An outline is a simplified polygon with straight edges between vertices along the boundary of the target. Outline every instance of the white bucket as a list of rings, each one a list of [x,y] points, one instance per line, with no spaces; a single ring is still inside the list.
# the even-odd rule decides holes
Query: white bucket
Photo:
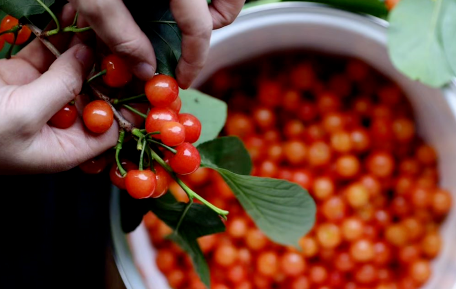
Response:
[[[387,51],[387,22],[373,17],[351,13],[315,4],[296,2],[284,2],[258,6],[244,10],[233,24],[213,32],[210,51],[206,66],[195,83],[195,88],[201,84],[220,68],[236,64],[266,53],[281,50],[308,48],[330,53],[357,57],[363,60],[396,82],[405,92],[413,106],[418,127],[418,132],[425,140],[436,148],[439,158],[439,169],[442,187],[451,191],[456,201],[456,87],[455,82],[443,89],[432,89],[409,79],[396,70],[390,61]],[[127,289],[169,289],[165,279],[156,268],[153,248],[151,248],[145,228],[141,226],[133,233],[128,236],[129,246],[126,236],[121,232],[118,202],[118,190],[114,190],[111,207],[112,233],[115,259],[120,273]],[[456,211],[452,209],[441,229],[443,247],[441,253],[432,263],[433,271],[432,277],[423,289],[456,289],[456,223]]]

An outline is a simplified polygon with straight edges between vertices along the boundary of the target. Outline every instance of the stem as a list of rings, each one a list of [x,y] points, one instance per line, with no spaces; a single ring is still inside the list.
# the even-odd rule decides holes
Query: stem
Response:
[[[145,94],[141,94],[139,95],[138,95],[126,98],[120,99],[113,99],[112,102],[114,104],[119,104],[127,102],[131,102],[132,100],[136,100],[142,98],[146,96]]]
[[[166,170],[181,187],[187,194],[190,200],[194,198],[196,198],[197,199],[210,208],[225,219],[229,212],[225,210],[223,210],[215,206],[200,196],[186,185],[183,181],[179,179],[168,164],[166,164],[162,158],[152,150],[152,155],[155,160]]]
[[[12,28],[11,29],[0,32],[0,36],[4,34],[10,33],[14,33],[18,32],[21,28],[21,26],[19,25],[17,25]]]
[[[146,140],[144,139],[142,144],[142,148],[140,156],[139,165],[139,170],[141,171],[143,170],[144,156],[145,149],[147,145],[146,142]]]
[[[76,26],[77,24],[78,17],[79,15],[79,11],[77,11],[74,18],[72,25],[72,26]]]
[[[154,140],[151,138],[149,138],[148,141],[154,143],[163,147],[167,149],[175,154],[177,151],[173,148],[166,145],[158,141]],[[156,134],[158,133],[154,133],[152,134]]]
[[[176,234],[178,234],[178,231],[188,211],[192,205],[193,204],[193,200],[191,199],[189,199],[189,201],[186,206],[177,224],[176,228],[173,233]]]
[[[152,21],[148,21],[146,22],[152,23],[167,24],[177,24],[177,22],[176,21],[172,21],[156,20],[150,20]]]
[[[122,129],[119,130],[119,135],[117,143],[115,147],[116,151],[115,157],[117,165],[117,166],[122,177],[126,177],[125,176],[127,172],[123,168],[119,159],[119,155],[121,148],[122,150],[122,146],[124,139],[125,135],[125,131]]]
[[[62,32],[67,32],[80,33],[85,32],[93,29],[89,26],[87,27],[79,28],[75,26],[68,26],[64,28],[63,27]]]
[[[51,11],[49,7],[46,5],[40,0],[34,0],[37,2],[48,12],[53,19],[56,24],[57,27],[54,29],[45,33],[48,34],[54,31],[56,31],[52,33],[54,34],[47,35],[49,36],[55,34],[57,34],[60,30],[60,24],[58,19],[55,14]]]
[[[103,75],[105,75],[107,71],[105,70],[107,69],[103,70],[94,75],[86,81],[88,82],[86,83],[89,83],[95,79]]]
[[[147,118],[147,115],[142,113],[130,106],[126,104],[123,104],[122,106],[133,112],[138,115],[144,118]]]

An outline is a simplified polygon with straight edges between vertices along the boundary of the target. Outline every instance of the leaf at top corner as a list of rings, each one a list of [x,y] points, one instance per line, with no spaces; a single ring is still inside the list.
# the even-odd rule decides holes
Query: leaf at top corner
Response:
[[[145,9],[143,1],[134,1],[124,1],[137,23],[150,40],[153,46],[157,62],[156,72],[168,75],[175,77],[175,70],[181,55],[181,33],[174,19],[169,6],[169,0],[158,0],[153,2],[153,9]]]
[[[225,102],[194,89],[189,89],[185,90],[180,90],[179,94],[182,102],[182,105],[180,113],[189,113],[198,118],[202,125],[202,129],[200,137],[193,145],[197,146],[199,144],[213,139],[217,137],[222,129],[224,127],[227,115],[227,106]]]
[[[454,75],[448,62],[445,54],[441,40],[440,29],[442,21],[446,8],[450,2],[455,0],[401,0],[395,7],[389,15],[390,26],[388,30],[388,44],[389,54],[392,61],[396,68],[413,80],[417,80],[432,87],[440,87],[448,83]]]
[[[224,169],[219,168],[218,171],[232,190],[238,200],[246,211],[252,218],[261,231],[265,233],[272,241],[284,245],[290,245],[298,248],[298,243],[300,238],[309,232],[314,225],[316,212],[316,206],[314,201],[307,191],[298,185],[284,180],[250,176],[236,174]]]
[[[238,137],[230,136],[221,137],[199,144],[197,148],[201,157],[201,166],[213,168],[222,168],[241,175],[249,175],[252,169],[252,162],[250,156],[243,143]]]
[[[0,0],[0,9],[6,13],[18,19],[23,17],[27,17],[33,15],[45,13],[47,11],[35,0]],[[54,4],[55,0],[41,0],[45,5],[49,7]]]
[[[444,12],[443,18],[440,29],[441,30],[442,40],[443,45],[447,60],[451,67],[453,72],[453,76],[456,76],[456,16],[456,1],[449,1],[446,6]]]

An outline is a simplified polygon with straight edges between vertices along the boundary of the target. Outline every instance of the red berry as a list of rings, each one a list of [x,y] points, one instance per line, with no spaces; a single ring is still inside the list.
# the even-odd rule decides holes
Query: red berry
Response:
[[[84,173],[89,174],[97,174],[103,171],[105,168],[107,164],[107,160],[105,155],[100,155],[96,157],[86,161],[80,164],[79,167]]]
[[[181,98],[178,96],[169,106],[170,109],[177,113],[179,113],[180,109],[181,109],[182,103]]]
[[[111,168],[110,173],[110,179],[112,183],[120,189],[125,190],[126,188],[125,181],[125,177],[123,177],[120,173],[120,172],[116,163],[114,163]],[[127,160],[122,160],[121,163],[122,167],[128,172],[132,170],[137,170],[138,166],[132,162]]]
[[[185,129],[185,141],[191,143],[192,143],[196,142],[199,138],[201,133],[201,129],[202,129],[201,123],[194,115],[187,113],[183,113],[178,115],[179,121],[184,127]]]
[[[168,172],[162,167],[158,164],[154,164],[155,173],[156,177],[156,186],[155,193],[151,197],[156,198],[160,197],[168,191],[169,184],[170,178]]]
[[[145,88],[145,93],[149,101],[153,106],[158,107],[167,107],[171,105],[175,101],[179,94],[179,90],[177,82],[173,77],[166,75],[161,74],[155,76],[146,83]]]
[[[49,121],[50,125],[61,129],[65,129],[68,128],[74,124],[77,118],[77,110],[75,106],[70,104],[66,104],[63,108],[58,111]]]
[[[147,132],[161,132],[162,127],[164,123],[169,122],[178,122],[178,118],[176,113],[170,109],[168,108],[152,108],[149,112],[146,119],[145,128]],[[158,135],[153,135],[153,137],[159,139],[161,138],[160,134],[156,134]]]
[[[186,132],[184,127],[181,123],[170,121],[172,122],[167,122],[163,124],[161,130],[160,129],[161,138],[162,142],[166,145],[171,146],[177,146],[181,144],[185,141],[186,137]]]
[[[139,199],[151,197],[154,193],[156,188],[156,178],[155,173],[149,170],[130,170],[125,178],[125,183],[127,192],[134,198]]]
[[[106,85],[117,88],[125,86],[129,82],[130,82],[132,78],[132,74],[130,69],[123,59],[116,55],[113,54],[106,56],[103,60],[101,64],[101,69],[107,72],[102,76],[104,81]]]
[[[170,158],[169,163],[174,172],[178,174],[184,175],[191,174],[199,168],[201,160],[200,155],[196,148],[191,144],[187,142],[182,143],[184,144],[179,145],[176,149],[176,154]]]
[[[3,36],[0,36],[0,51],[3,49],[5,40],[4,40]]]
[[[0,32],[9,30],[18,25],[19,25],[18,19],[15,18],[9,15],[8,15],[3,18],[3,19],[0,25]],[[31,34],[31,30],[28,27],[24,26],[19,30],[15,44],[20,45],[26,42],[29,38]],[[15,43],[14,42],[14,33],[8,33],[3,35],[5,41],[11,44]]]
[[[113,116],[113,112],[111,108],[105,101],[101,100],[96,100],[91,102],[84,108],[83,113],[83,120],[86,127],[91,131],[95,133],[104,133],[112,126],[114,118]]]

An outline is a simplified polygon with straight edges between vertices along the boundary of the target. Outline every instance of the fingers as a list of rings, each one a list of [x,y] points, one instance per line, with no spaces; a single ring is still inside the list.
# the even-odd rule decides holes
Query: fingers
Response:
[[[73,47],[60,56],[50,67],[48,71],[43,74],[36,80],[26,85],[20,87],[16,89],[13,96],[18,103],[26,104],[28,111],[27,115],[24,120],[29,120],[34,126],[39,128],[43,125],[59,110],[67,103],[74,99],[80,92],[85,78],[92,66],[94,61],[93,52],[86,46],[80,44]]]
[[[240,12],[246,0],[213,0],[209,8],[213,21],[213,28],[216,29],[223,27],[232,23]]]
[[[129,64],[134,74],[139,78],[143,80],[147,80],[153,77],[155,71],[156,65],[155,55],[150,41],[147,37],[141,30],[121,0],[68,0],[79,12],[94,30],[99,38],[110,48],[112,52],[124,58]]]
[[[39,39],[35,39],[20,51],[15,57],[20,58],[28,62],[36,69],[43,74],[55,60],[56,58],[49,50],[49,49],[44,46]],[[50,37],[49,40],[60,52],[64,51],[67,47],[72,37],[72,33],[61,33],[61,34]],[[61,26],[63,27],[67,26],[71,24],[74,18],[76,12],[74,8],[70,5],[65,5],[61,12],[59,16]],[[55,24],[54,26],[49,29],[55,28]]]
[[[173,15],[182,33],[182,55],[178,63],[176,70],[177,80],[180,87],[185,89],[189,87],[195,78],[204,65],[208,52],[210,39],[212,28],[212,20],[206,0],[195,0],[191,1],[185,0],[171,0],[170,4]]]

